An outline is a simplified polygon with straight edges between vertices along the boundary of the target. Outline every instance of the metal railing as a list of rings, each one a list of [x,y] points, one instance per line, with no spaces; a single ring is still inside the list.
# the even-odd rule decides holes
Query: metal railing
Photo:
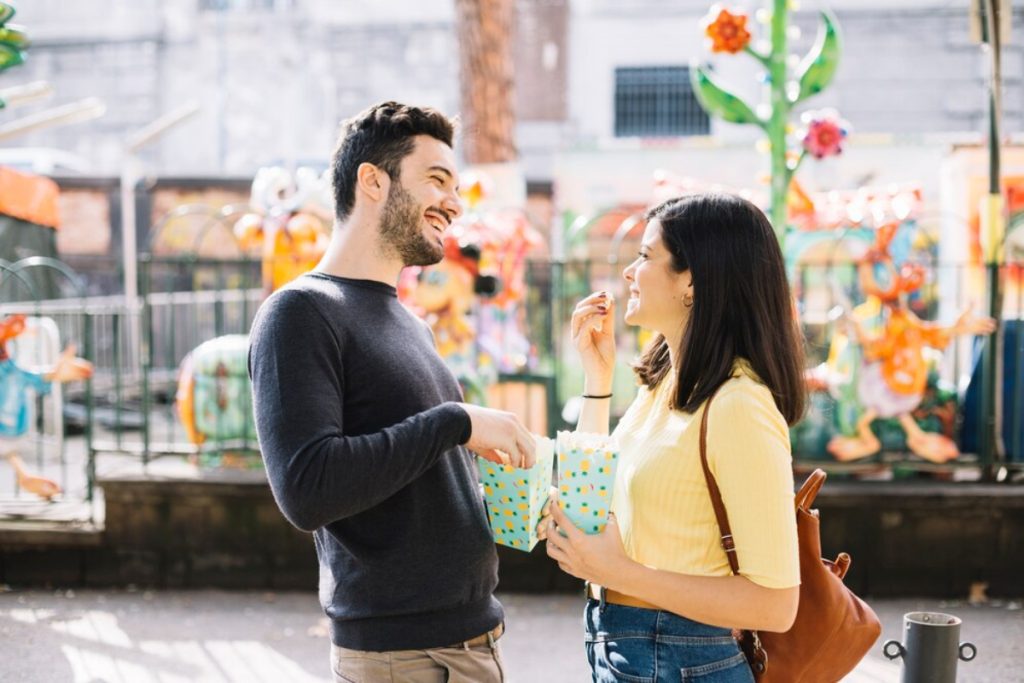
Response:
[[[66,498],[92,501],[97,454],[117,453],[134,457],[144,466],[160,455],[187,455],[214,466],[228,453],[256,453],[257,445],[247,432],[237,439],[192,443],[176,412],[175,397],[182,360],[199,345],[222,335],[247,334],[263,296],[260,263],[252,261],[144,257],[140,263],[140,302],[135,308],[121,296],[87,297],[80,278],[66,266],[51,259],[33,259],[30,263],[0,264],[0,283],[17,280],[24,296],[5,295],[0,316],[18,312],[55,320],[62,343],[77,342],[80,354],[95,364],[92,380],[63,386],[65,421],[81,426],[87,445],[81,476],[68,474],[68,460],[61,445],[51,457],[45,438],[33,441],[31,463],[57,470]],[[829,439],[849,429],[850,419],[841,415],[841,402],[829,393],[814,393],[806,420],[793,430],[794,460],[798,467],[825,466],[832,469],[953,470],[972,467],[986,474],[1024,469],[1024,278],[1020,264],[1011,264],[999,272],[1006,289],[1001,320],[1001,450],[991,462],[977,454],[979,432],[983,423],[978,396],[989,389],[973,367],[981,340],[958,336],[933,364],[925,408],[914,416],[928,430],[941,429],[954,436],[963,453],[949,463],[936,466],[908,453],[897,423],[879,421],[874,426],[883,446],[881,452],[850,465],[836,462],[825,450]],[[626,296],[620,264],[576,259],[564,262],[532,261],[527,264],[525,295],[513,311],[530,346],[527,362],[517,369],[503,368],[497,381],[518,387],[502,393],[502,401],[526,400],[521,409],[550,433],[573,426],[573,400],[583,383],[567,327],[574,303],[594,289],[610,290],[624,305]],[[851,265],[827,267],[809,266],[794,269],[793,290],[807,342],[808,361],[812,366],[827,361],[838,326],[836,313],[862,300]],[[955,300],[987,300],[978,283],[986,282],[984,269],[939,265],[908,306],[922,319],[953,321],[958,310]],[[617,307],[618,364],[613,413],[621,416],[635,392],[635,380],[628,364],[646,342],[643,331],[623,325],[623,305]],[[26,269],[50,268],[58,277],[63,298],[37,297]],[[493,333],[482,322],[478,335]]]
[[[0,516],[91,519],[95,476],[95,461],[89,452],[70,454],[65,436],[69,400],[77,394],[87,397],[78,422],[88,441],[93,420],[90,410],[93,379],[64,384],[50,383],[45,393],[8,384],[0,391],[5,402],[1,409],[28,416],[24,429],[17,428],[0,436],[0,446],[6,455],[16,455],[24,463],[29,475],[54,481],[61,491],[55,499],[43,500],[20,490],[20,482],[12,465],[8,485],[0,485]],[[17,314],[26,315],[26,332],[7,343],[9,348],[17,347],[8,362],[21,371],[44,377],[50,370],[65,346],[74,344],[77,355],[88,360],[94,359],[94,318],[89,311],[84,285],[78,275],[65,264],[52,258],[36,256],[11,263],[0,261],[0,320]]]

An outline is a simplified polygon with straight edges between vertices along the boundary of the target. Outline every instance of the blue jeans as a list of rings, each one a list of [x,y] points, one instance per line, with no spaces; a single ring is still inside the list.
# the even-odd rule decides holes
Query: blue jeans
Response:
[[[754,679],[744,656],[728,629],[701,624],[668,612],[630,607],[589,599],[585,610],[586,648],[594,683],[684,683],[688,681],[703,683],[753,683]]]

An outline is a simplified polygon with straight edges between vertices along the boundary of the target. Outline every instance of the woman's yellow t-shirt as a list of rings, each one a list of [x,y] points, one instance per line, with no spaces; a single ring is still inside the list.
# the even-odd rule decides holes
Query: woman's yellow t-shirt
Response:
[[[673,380],[669,376],[652,391],[643,386],[613,433],[621,452],[612,502],[627,554],[636,561],[653,568],[700,576],[726,576],[732,573],[720,541],[720,535],[700,461],[699,444],[700,423],[706,404],[691,414],[670,408]],[[733,377],[722,386],[712,403],[707,436],[707,454],[710,468],[720,489],[733,534],[741,574],[756,584],[771,588],[789,588],[800,583],[789,432],[786,421],[774,403],[770,390],[761,383],[745,360],[735,363]]]

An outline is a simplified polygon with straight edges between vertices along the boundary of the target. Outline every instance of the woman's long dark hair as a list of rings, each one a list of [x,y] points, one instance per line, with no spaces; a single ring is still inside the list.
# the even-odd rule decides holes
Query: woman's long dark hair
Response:
[[[780,248],[765,213],[748,201],[728,194],[703,194],[671,199],[648,211],[647,219],[660,221],[663,241],[672,257],[672,268],[678,273],[688,269],[693,279],[694,301],[677,356],[680,361],[673,406],[687,412],[693,413],[730,376],[736,358],[745,358],[774,396],[775,403],[789,424],[794,424],[803,417],[806,398],[803,376],[803,348]],[[634,367],[643,384],[653,389],[672,369],[667,341],[660,333],[647,347]]]

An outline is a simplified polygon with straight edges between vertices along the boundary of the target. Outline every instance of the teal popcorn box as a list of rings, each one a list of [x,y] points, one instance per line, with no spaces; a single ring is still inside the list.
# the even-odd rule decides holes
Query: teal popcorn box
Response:
[[[554,453],[554,445],[551,439],[535,436],[536,446],[536,461],[533,467],[525,469],[494,463],[478,457],[477,463],[492,532],[497,543],[526,552],[531,551],[538,542],[536,529],[551,487]]]
[[[618,461],[618,449],[612,438],[604,435],[569,432],[558,432],[557,437],[557,465],[559,500],[562,508],[575,526],[589,534],[600,533],[606,524],[612,498],[612,493]]]

